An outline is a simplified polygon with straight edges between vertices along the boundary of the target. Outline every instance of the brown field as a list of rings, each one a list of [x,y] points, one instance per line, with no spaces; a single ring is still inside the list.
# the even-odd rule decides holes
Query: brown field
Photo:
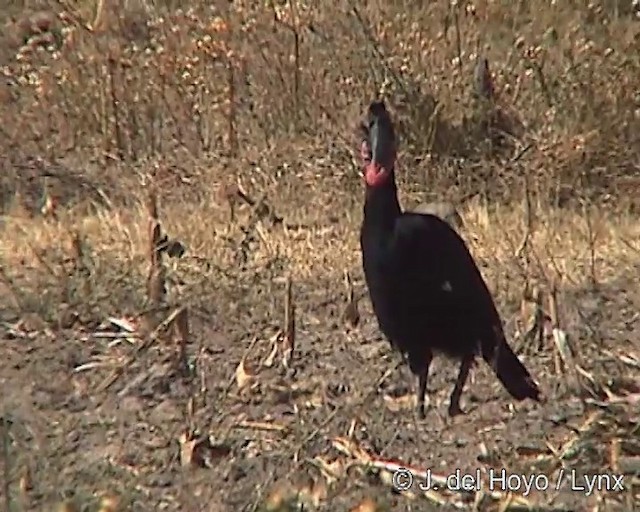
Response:
[[[9,511],[335,511],[522,510],[631,511],[640,504],[640,18],[631,1],[553,2],[328,2],[138,2],[28,2],[3,2],[0,38],[0,344],[1,423],[0,508]],[[448,419],[445,405],[458,371],[453,362],[437,358],[429,385],[430,407],[424,422],[415,418],[412,379],[377,329],[362,277],[358,237],[364,191],[358,168],[356,128],[369,101],[384,96],[397,122],[402,142],[398,168],[401,203],[410,208],[425,200],[454,200],[464,221],[463,233],[493,293],[512,343],[545,392],[545,403],[513,403],[481,360],[462,397],[466,415]],[[390,478],[395,464],[442,474],[481,472],[480,491],[394,492]],[[489,490],[489,471],[504,469],[510,474],[548,477],[548,490]],[[571,490],[571,475],[624,475],[624,489]],[[474,72],[477,54],[488,57],[495,93],[481,100]],[[346,324],[349,273],[361,318],[355,327]],[[169,250],[159,251],[158,227],[168,238]],[[167,255],[180,244],[186,249],[181,258]]]

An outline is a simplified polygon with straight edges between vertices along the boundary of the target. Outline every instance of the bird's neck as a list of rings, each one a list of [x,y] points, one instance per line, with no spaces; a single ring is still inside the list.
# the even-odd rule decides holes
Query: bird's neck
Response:
[[[392,175],[388,182],[374,187],[367,186],[364,210],[364,222],[365,226],[378,229],[392,229],[398,216],[401,214],[401,209],[399,204],[395,180]]]

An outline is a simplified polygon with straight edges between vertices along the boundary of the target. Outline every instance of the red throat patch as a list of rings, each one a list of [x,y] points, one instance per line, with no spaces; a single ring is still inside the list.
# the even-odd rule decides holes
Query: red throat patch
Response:
[[[381,185],[385,183],[388,179],[389,173],[386,169],[378,164],[374,163],[369,163],[366,167],[364,175],[365,181],[368,186],[372,187],[376,187]]]

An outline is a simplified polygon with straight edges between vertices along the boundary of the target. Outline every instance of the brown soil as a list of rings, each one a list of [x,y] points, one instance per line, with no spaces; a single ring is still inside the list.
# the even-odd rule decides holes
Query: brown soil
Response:
[[[0,503],[10,511],[284,511],[573,510],[630,511],[640,504],[640,273],[638,197],[638,25],[632,13],[591,2],[588,7],[467,2],[456,19],[445,2],[362,5],[345,13],[334,5],[288,9],[234,1],[232,10],[218,12],[196,2],[190,11],[166,11],[142,1],[115,11],[107,1],[96,17],[93,6],[80,2],[77,12],[13,13],[0,54],[0,169],[0,404],[2,445]],[[482,360],[477,363],[463,396],[464,415],[448,419],[445,408],[458,369],[453,362],[437,358],[429,385],[430,407],[423,422],[413,414],[414,381],[378,331],[363,284],[358,243],[363,194],[353,157],[357,142],[352,136],[365,104],[382,89],[402,134],[398,171],[402,202],[408,207],[427,201],[453,201],[464,221],[463,234],[494,295],[512,343],[545,392],[544,403],[513,403]],[[391,476],[397,465],[439,476],[481,473],[478,493],[447,490],[393,492]],[[158,197],[160,224],[170,243],[150,277],[150,227],[146,202],[150,190]],[[550,484],[529,494],[487,488],[491,469]],[[586,492],[570,487],[573,473],[581,485],[584,475],[624,475],[624,489]],[[361,322],[347,327],[345,273],[351,276]],[[295,327],[285,329],[285,282],[292,280]],[[490,66],[476,67],[476,51],[485,51]],[[575,356],[559,349],[565,333]]]

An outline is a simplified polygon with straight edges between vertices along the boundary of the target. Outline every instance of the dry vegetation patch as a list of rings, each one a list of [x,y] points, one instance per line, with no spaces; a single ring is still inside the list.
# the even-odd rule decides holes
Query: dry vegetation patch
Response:
[[[640,224],[637,211],[640,186],[640,24],[634,3],[486,2],[405,2],[261,3],[86,2],[7,6],[0,52],[0,166],[0,313],[3,467],[1,496],[8,510],[81,510],[347,510],[356,511],[454,509],[497,510],[632,510],[640,498],[640,387],[639,310]],[[514,344],[545,390],[547,403],[511,405],[481,363],[468,387],[465,418],[450,421],[440,414],[453,374],[447,361],[436,362],[427,422],[415,422],[407,376],[380,336],[367,301],[360,265],[358,235],[363,195],[356,157],[357,125],[366,102],[385,96],[399,122],[402,142],[399,166],[401,201],[407,207],[434,200],[454,202],[465,223],[461,231],[491,287]],[[512,473],[545,474],[553,485],[561,475],[624,474],[624,491],[571,492],[566,477],[561,488],[525,493],[487,490],[488,470],[502,468]],[[480,492],[390,492],[390,475],[401,465],[420,477],[429,466],[437,480],[456,469],[483,474]]]

